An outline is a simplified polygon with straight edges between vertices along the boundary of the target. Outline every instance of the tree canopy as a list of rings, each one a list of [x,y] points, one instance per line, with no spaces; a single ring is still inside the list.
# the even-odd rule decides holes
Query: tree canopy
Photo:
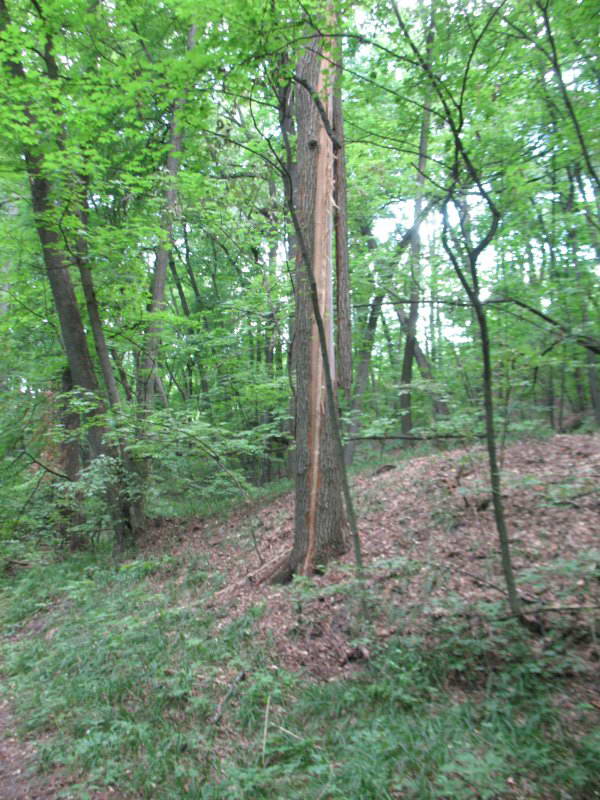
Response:
[[[303,132],[295,105],[304,93],[332,143],[336,165],[344,161],[347,209],[335,195],[333,210],[345,226],[332,247],[335,258],[348,246],[349,307],[325,312],[338,333],[332,367],[347,461],[358,444],[394,436],[408,444],[421,438],[484,436],[485,357],[496,418],[488,420],[488,435],[600,422],[598,303],[596,293],[600,248],[597,17],[591,3],[536,0],[350,3],[164,2],[81,2],[77,0],[0,0],[1,97],[0,255],[3,479],[10,488],[4,521],[7,529],[40,525],[31,502],[53,496],[59,517],[81,505],[117,505],[110,524],[125,539],[148,514],[169,513],[192,488],[200,505],[288,474],[298,387],[298,263],[303,250],[286,181],[294,179]],[[334,85],[345,120],[336,126],[319,93],[296,67],[313,42],[324,60],[324,85]],[[98,528],[77,514],[64,523],[89,535]],[[352,326],[352,375],[348,381],[350,356],[339,337]],[[339,268],[332,287],[338,291],[345,280]]]

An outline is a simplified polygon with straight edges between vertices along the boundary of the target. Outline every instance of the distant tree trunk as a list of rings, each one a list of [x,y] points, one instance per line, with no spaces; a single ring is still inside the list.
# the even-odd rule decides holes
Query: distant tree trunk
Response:
[[[414,346],[414,357],[422,377],[426,380],[433,381],[433,370],[429,359],[421,347],[417,339],[415,337]],[[433,409],[435,417],[443,416],[447,416],[449,412],[446,401],[436,393],[433,394]],[[396,314],[401,326],[405,332],[409,329],[410,321],[409,317],[400,306],[396,306]]]
[[[122,356],[115,348],[111,348],[110,351],[111,358],[115,365],[120,383],[124,393],[125,398],[129,404],[133,400],[133,394],[127,373],[124,366]]]
[[[176,191],[174,183],[179,170],[180,163],[177,154],[181,151],[182,136],[177,126],[175,110],[171,122],[171,145],[167,160],[167,177],[168,183],[165,194],[165,213],[164,230],[165,240],[158,245],[152,278],[151,295],[148,311],[152,316],[165,309],[165,292],[167,276],[171,255],[173,232],[173,219],[176,209]],[[151,321],[146,332],[146,339],[144,351],[140,364],[141,368],[138,380],[138,400],[147,408],[151,408],[157,388],[158,365],[161,325],[155,321]],[[165,405],[166,394],[160,398]]]
[[[401,430],[403,435],[410,435],[413,426],[412,419],[412,377],[416,338],[416,324],[418,316],[418,302],[416,298],[411,304],[411,309],[405,340],[400,380],[399,408],[401,416]],[[412,442],[407,439],[406,444],[410,446]],[[415,293],[411,290],[411,297],[415,297]]]
[[[594,418],[596,425],[600,426],[600,387],[598,377],[598,358],[592,353],[587,350],[587,370],[591,401]]]
[[[412,410],[412,382],[413,366],[417,345],[417,326],[419,314],[419,302],[421,290],[420,283],[421,268],[420,261],[421,242],[419,228],[424,195],[424,188],[427,165],[429,132],[431,112],[426,100],[421,121],[419,144],[419,151],[416,176],[417,190],[414,206],[414,215],[410,246],[410,307],[405,330],[405,341],[400,379],[401,387],[399,402],[401,417],[401,430],[403,435],[410,436],[413,427]],[[427,34],[426,57],[428,63],[434,36],[433,19]],[[406,444],[411,444],[409,439]]]
[[[566,377],[565,375],[566,369],[564,359],[560,365],[559,397],[558,402],[558,414],[557,427],[559,431],[563,430],[565,414],[565,401],[566,397],[565,384]]]
[[[188,318],[190,315],[190,309],[184,290],[183,285],[178,273],[172,252],[169,259],[169,268],[175,284],[179,298],[183,314]]]
[[[572,403],[574,411],[579,414],[583,414],[585,412],[587,403],[584,376],[584,370],[580,365],[574,368],[574,386],[575,394]]]
[[[381,325],[383,334],[385,339],[390,367],[393,373],[397,372],[398,363],[396,343],[394,341],[387,321],[385,315],[381,315]]]
[[[274,181],[269,181],[269,195],[271,203],[271,207],[268,213],[269,223],[269,231],[268,267],[263,273],[263,286],[269,309],[265,316],[265,324],[263,345],[266,374],[269,380],[273,379],[278,368],[277,363],[277,354],[281,352],[281,344],[282,334],[278,319],[277,306],[272,297],[271,276],[276,275],[277,261],[278,239],[276,227],[276,187]],[[268,438],[267,451],[262,460],[260,483],[268,483],[276,477],[281,477],[282,466],[286,459],[291,439],[286,430],[281,430]],[[275,420],[272,409],[266,409],[261,416],[261,424],[271,424]]]
[[[548,375],[546,383],[546,399],[548,414],[548,420],[552,428],[556,429],[557,425],[556,410],[556,402],[554,386],[554,369],[551,365],[548,369]]]
[[[185,263],[186,269],[194,297],[197,305],[201,304],[202,300],[201,296],[192,265],[191,260],[191,254],[190,250],[188,226],[186,222],[183,222],[182,229],[185,252]]]
[[[356,445],[356,440],[351,437],[356,437],[361,427],[360,417],[364,396],[368,383],[374,340],[385,294],[377,294],[371,302],[368,317],[359,352],[352,401],[352,415],[348,432],[350,437],[345,448],[346,464],[352,464]]]

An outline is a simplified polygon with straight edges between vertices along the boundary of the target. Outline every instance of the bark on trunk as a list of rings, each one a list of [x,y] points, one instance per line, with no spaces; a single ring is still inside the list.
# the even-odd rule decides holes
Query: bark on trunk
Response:
[[[344,391],[343,403],[348,404],[350,396],[352,381],[352,345],[349,268],[346,169],[341,89],[342,63],[340,54],[336,68],[336,83],[333,99],[333,132],[339,146],[334,158],[334,217],[336,268],[337,349],[338,386]]]
[[[360,415],[362,408],[364,396],[368,383],[374,339],[385,294],[379,294],[372,299],[370,309],[359,357],[352,401],[352,415],[349,430],[350,438],[345,447],[345,458],[348,465],[352,463],[356,446],[356,440],[351,437],[356,437],[361,427]]]
[[[59,320],[62,339],[73,385],[96,395],[98,391],[98,383],[94,371],[79,307],[69,272],[69,264],[60,243],[58,233],[47,223],[54,209],[51,199],[51,187],[49,182],[41,173],[41,165],[39,159],[28,152],[25,157],[30,180],[32,203],[45,266]],[[93,459],[102,452],[102,432],[100,426],[92,425],[88,430],[89,456]],[[99,404],[98,411],[102,411]]]
[[[311,285],[302,250],[306,252],[316,285],[320,312],[324,327],[329,364],[333,367],[333,340],[332,221],[333,216],[334,156],[331,132],[326,129],[323,114],[331,121],[333,106],[333,86],[326,78],[329,61],[321,55],[322,39],[314,37],[301,57],[297,69],[297,166],[293,197],[294,208],[305,247],[298,248],[295,291],[296,299],[294,355],[296,382],[295,525],[292,553],[274,576],[274,580],[288,580],[294,573],[311,574],[319,566],[348,549],[344,533],[341,473],[327,396],[323,357],[312,305]]]

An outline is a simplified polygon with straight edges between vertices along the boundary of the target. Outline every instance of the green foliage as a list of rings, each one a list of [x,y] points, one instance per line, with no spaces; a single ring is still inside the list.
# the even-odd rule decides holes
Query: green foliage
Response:
[[[29,624],[34,636],[9,643],[5,661],[11,689],[31,730],[51,732],[43,757],[87,778],[80,795],[111,785],[150,798],[429,798],[598,796],[598,736],[570,739],[545,685],[578,666],[563,643],[536,653],[518,630],[492,622],[493,609],[477,610],[485,624],[444,617],[418,642],[400,638],[383,650],[357,625],[375,655],[362,677],[315,687],[272,667],[252,643],[255,611],[219,630],[205,608],[220,580],[204,562],[181,569],[174,559],[144,559],[110,567],[107,553],[120,504],[144,500],[150,516],[196,516],[275,490],[255,488],[285,474],[293,382],[293,249],[281,183],[280,93],[287,87],[311,29],[329,31],[334,24],[323,3],[201,3],[182,0],[122,4],[59,0],[37,4],[14,0],[0,16],[2,92],[0,206],[0,562],[5,620],[14,634]],[[505,439],[555,430],[572,411],[598,410],[598,330],[597,18],[590,3],[495,3],[436,3],[434,26],[426,8],[338,2],[343,56],[355,368],[368,356],[365,396],[347,401],[348,422],[361,422],[363,436],[395,436],[407,418],[399,397],[410,390],[413,434],[478,437],[483,429],[480,339],[473,313],[441,242],[442,206],[447,208],[447,237],[462,267],[498,212],[500,226],[478,259],[477,288],[489,324],[498,433]],[[68,408],[63,390],[65,337],[39,244],[42,231],[65,261],[97,376],[101,372],[80,267],[90,271],[119,401],[74,391]],[[570,597],[597,596],[597,552],[520,575],[540,592],[558,575],[571,577]],[[219,741],[218,725],[210,721],[236,671],[248,672],[225,712],[232,729],[244,731],[245,743]],[[401,375],[407,328],[401,313],[414,308],[414,294],[421,303],[416,328],[421,358],[409,383]],[[543,501],[554,506],[576,502],[578,493],[595,489],[574,481],[548,487]],[[60,479],[63,448],[71,438],[80,446],[84,464],[76,481]],[[420,228],[420,253],[400,247],[419,198],[430,209]],[[151,288],[160,249],[170,262],[165,299],[151,312]],[[89,462],[86,437],[97,423],[105,430],[106,454]],[[47,209],[33,217],[30,192],[33,178],[49,183]],[[163,389],[143,401],[149,371],[143,362],[156,339],[152,360]],[[386,565],[405,583],[423,564],[407,559]],[[457,517],[442,496],[431,515],[452,530]],[[375,297],[384,297],[379,324],[368,341],[368,315]],[[292,589],[299,608],[313,599],[314,587],[299,580]],[[66,542],[96,549],[55,564]],[[424,117],[429,116],[426,166],[417,168]],[[79,418],[76,433],[64,429],[67,410]],[[335,591],[352,597],[358,586],[350,579]],[[252,522],[239,536],[258,540]],[[362,511],[380,501],[363,493]]]
[[[29,571],[14,584],[11,597],[15,614],[37,618],[40,632],[34,639],[22,640],[4,648],[9,689],[17,689],[22,701],[20,708],[28,731],[50,730],[54,735],[43,747],[42,764],[59,764],[69,771],[87,771],[86,789],[113,784],[154,796],[185,796],[184,785],[199,785],[209,753],[205,749],[210,730],[209,717],[214,711],[220,694],[219,674],[227,666],[258,666],[257,656],[249,653],[247,633],[249,621],[242,619],[214,638],[212,615],[202,610],[203,602],[172,604],[168,592],[162,591],[153,582],[178,571],[171,558],[127,563],[115,571],[91,560],[73,559],[66,564],[47,568],[44,582],[35,570]],[[52,579],[52,591],[45,595],[39,587],[48,587]]]
[[[398,796],[429,799],[513,796],[520,792],[531,796],[593,798],[600,790],[597,779],[598,738],[592,733],[574,739],[551,694],[574,668],[573,657],[558,639],[541,650],[525,630],[511,621],[497,622],[498,606],[472,608],[433,620],[420,636],[398,634],[384,644],[363,627],[360,643],[372,653],[366,667],[354,676],[319,684],[282,670],[264,643],[255,641],[255,624],[263,609],[255,608],[222,626],[206,609],[219,582],[196,564],[182,565],[170,557],[129,561],[116,569],[102,559],[81,555],[58,564],[26,570],[4,585],[2,611],[13,637],[4,643],[6,686],[17,705],[24,733],[47,732],[40,754],[42,768],[60,767],[84,780],[68,790],[74,798],[111,786],[136,796],[226,798],[391,798]],[[312,600],[315,589],[299,580],[294,590],[300,602]],[[401,561],[393,566],[400,571],[415,567]],[[13,638],[19,628],[28,635]]]
[[[304,13],[287,1],[266,9],[235,0],[225,11],[213,4],[146,2],[138,8],[59,2],[37,11],[20,1],[12,3],[0,25],[5,111],[2,121],[0,332],[3,338],[0,452],[8,529],[29,527],[31,482],[10,468],[20,429],[30,450],[39,453],[40,432],[29,426],[22,409],[57,391],[63,360],[60,328],[39,245],[40,222],[57,237],[57,247],[67,264],[84,327],[89,328],[79,270],[82,261],[90,272],[121,403],[114,426],[133,453],[150,466],[147,487],[123,481],[125,494],[146,492],[152,514],[185,514],[234,499],[243,489],[284,475],[292,391],[293,263],[279,164],[283,154],[276,94],[293,79],[294,64],[305,41],[306,13],[317,28],[324,9],[311,2]],[[466,15],[452,3],[437,7],[434,38],[427,44],[430,23],[427,9],[367,8],[338,3],[345,63],[344,80],[355,369],[368,352],[368,316],[374,297],[384,297],[369,356],[371,381],[362,398],[344,398],[346,409],[367,436],[395,436],[401,427],[400,392],[410,392],[414,434],[480,435],[481,365],[472,309],[441,245],[441,204],[450,203],[449,232],[462,263],[469,236],[474,242],[490,223],[488,196],[502,215],[495,237],[478,261],[478,280],[492,338],[498,431],[504,437],[543,432],[571,413],[592,406],[598,359],[580,345],[597,330],[597,178],[592,157],[598,145],[594,114],[594,22],[584,3],[564,16],[559,2],[545,18],[518,2],[498,7],[480,1]],[[413,290],[421,301],[416,332],[422,357],[405,385],[400,380],[406,329],[396,312],[409,309]],[[95,541],[105,528],[99,481],[111,473],[104,463],[93,476],[96,494],[85,496],[86,539]],[[147,377],[141,365],[153,336],[164,397],[147,408],[138,406]],[[41,218],[32,216],[26,170],[33,159],[50,186],[51,205]],[[147,310],[159,247],[169,250],[168,288],[159,310]],[[420,229],[420,257],[401,245],[419,194],[430,209]],[[416,170],[425,107],[430,117],[425,175]]]

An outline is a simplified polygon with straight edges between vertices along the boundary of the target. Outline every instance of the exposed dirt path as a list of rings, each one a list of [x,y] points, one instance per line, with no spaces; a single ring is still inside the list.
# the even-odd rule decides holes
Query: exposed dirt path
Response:
[[[32,742],[21,740],[15,736],[15,722],[9,704],[6,700],[0,700],[0,800],[53,800],[59,787],[53,787],[47,784],[43,786],[38,777],[32,774],[33,766],[35,759],[35,748]]]
[[[36,773],[37,741],[24,740],[16,735],[16,723],[9,702],[3,699],[0,703],[0,800],[56,800],[59,796],[65,800],[78,798],[79,794],[70,794],[67,787],[74,782],[57,771],[41,775]],[[84,795],[91,800],[122,800],[124,796],[112,787],[105,791],[89,791]]]

